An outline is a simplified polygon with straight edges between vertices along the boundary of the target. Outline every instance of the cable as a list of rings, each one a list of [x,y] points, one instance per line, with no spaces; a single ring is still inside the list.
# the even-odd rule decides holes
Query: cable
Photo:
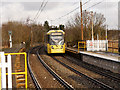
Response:
[[[35,18],[38,19],[40,15],[46,6],[48,2],[48,0],[44,5],[42,9],[41,10],[40,14]]]
[[[76,8],[70,12],[60,17],[55,19],[55,20],[52,21],[54,21],[57,19],[61,19],[61,18],[66,16],[78,9],[80,8],[78,7]]]
[[[87,4],[87,3],[91,1],[92,0],[89,0],[82,5],[83,6]]]
[[[61,18],[66,16],[70,14],[76,10],[79,9],[79,5],[78,7],[66,14],[60,17],[55,19],[55,20],[51,20],[53,21],[58,20],[56,19],[61,19]],[[87,4],[87,3],[91,1],[92,0],[89,0],[82,5],[83,6]]]
[[[68,15],[78,9],[80,8],[78,7],[76,8],[70,12],[58,18],[57,19],[60,19],[63,17],[67,16]],[[102,0],[102,1],[95,4],[86,9],[84,10],[86,10],[95,6],[103,2],[105,0]],[[82,6],[86,5],[87,3],[91,1],[92,0],[88,0],[90,1],[85,2]],[[53,21],[57,20],[56,19],[54,20]]]
[[[43,0],[42,4],[41,4],[39,9],[34,18],[34,20],[35,20],[40,11],[43,6],[45,0]]]
[[[91,6],[86,9],[85,10],[89,9],[103,2],[104,0],[101,1]]]

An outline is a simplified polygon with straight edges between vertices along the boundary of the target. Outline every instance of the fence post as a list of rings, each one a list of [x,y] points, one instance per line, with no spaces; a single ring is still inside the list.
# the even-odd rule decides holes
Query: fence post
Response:
[[[106,41],[106,51],[107,53],[108,49],[107,46],[108,48],[107,40]]]
[[[2,52],[1,55],[1,60],[2,72],[2,76],[1,74],[2,78],[2,89],[5,89],[6,87],[6,68],[5,59],[4,52]]]
[[[8,88],[12,88],[12,76],[11,71],[12,73],[11,62],[11,56],[12,55],[8,54]]]
[[[78,42],[78,54],[79,52],[79,40]]]

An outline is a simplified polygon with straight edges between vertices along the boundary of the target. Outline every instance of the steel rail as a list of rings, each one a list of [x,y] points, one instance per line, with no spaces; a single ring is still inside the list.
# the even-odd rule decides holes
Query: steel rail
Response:
[[[56,73],[44,62],[40,56],[38,51],[40,50],[40,49],[37,51],[37,55],[39,59],[42,64],[50,73],[51,74],[52,74],[54,78],[56,78],[57,81],[65,87],[65,89],[75,90],[74,89],[74,88],[64,80]]]
[[[102,71],[99,69],[95,68],[95,66],[93,65],[88,64],[84,62],[83,63],[84,65],[85,63],[87,67],[83,67],[85,68],[94,72],[101,75],[111,79],[115,81],[120,82],[120,78],[112,75],[111,74],[107,74],[107,72]],[[89,65],[89,66],[88,67],[88,65]],[[94,70],[95,71],[93,71],[93,70]]]
[[[90,64],[83,61],[80,61],[80,63],[82,67],[94,72],[101,75],[116,81],[120,82],[120,78],[116,76],[110,75],[112,74],[107,74],[107,72],[103,71],[102,68],[100,68],[96,66]],[[67,58],[65,56],[62,57]],[[79,64],[77,63],[76,63],[77,65]],[[85,66],[83,66],[84,63]],[[75,59],[77,59],[76,57]],[[97,68],[96,69],[96,67],[97,67]],[[100,71],[100,69],[101,69],[101,70]]]
[[[27,56],[27,64],[29,72],[34,84],[36,89],[41,90],[42,90],[42,89],[36,78],[33,73],[30,66],[29,61],[29,53],[32,51],[28,51]],[[38,47],[34,47],[33,49],[32,47],[32,50],[36,48]]]
[[[84,74],[78,71],[67,65],[60,61],[55,58],[56,57],[51,56],[51,57],[65,67],[77,74],[86,78],[94,83],[99,85],[103,88],[105,89],[114,90],[113,88],[95,79]]]

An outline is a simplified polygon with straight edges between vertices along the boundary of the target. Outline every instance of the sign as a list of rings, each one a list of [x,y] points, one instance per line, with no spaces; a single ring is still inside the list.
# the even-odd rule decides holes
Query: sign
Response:
[[[93,42],[90,42],[90,46],[93,46]]]
[[[51,33],[51,35],[62,35],[62,33]]]
[[[93,40],[87,40],[87,51],[106,51],[106,47],[107,49],[108,51],[108,40],[97,40],[91,41]],[[107,45],[106,46],[106,44],[107,44]]]

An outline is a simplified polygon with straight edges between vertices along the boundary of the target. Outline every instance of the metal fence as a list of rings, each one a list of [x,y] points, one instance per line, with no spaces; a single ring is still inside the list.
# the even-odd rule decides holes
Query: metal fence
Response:
[[[25,88],[27,88],[27,54],[25,52],[21,53],[8,53],[0,52],[0,89],[3,89],[9,87],[7,88],[12,88],[12,75],[25,75]],[[12,72],[12,68],[11,61],[12,63],[11,56],[14,55],[24,55],[25,58],[24,59],[25,64],[24,62],[25,65],[23,66],[25,66],[24,69],[25,67],[24,71],[20,72]],[[6,72],[6,67],[8,69]],[[6,61],[6,57],[7,55],[7,59]],[[8,76],[9,77],[6,76],[7,74]],[[7,83],[8,83],[8,87],[7,84]],[[7,81],[9,82],[5,82]]]
[[[118,45],[119,44],[118,40],[106,40],[108,41],[104,40],[94,40],[94,44],[92,41],[93,40],[85,40],[83,41],[79,41],[78,43],[74,42],[69,42],[67,43],[67,47],[73,47],[74,49],[74,45],[76,47],[78,47],[78,52],[79,50],[82,51],[87,51],[85,50],[90,51],[102,51],[115,53],[119,53],[118,50],[119,52],[118,48],[119,50]]]
[[[85,41],[87,42],[87,51],[104,51],[108,50],[108,40],[89,40]]]
[[[109,40],[108,43],[108,52],[117,53],[118,53],[118,48],[119,50],[118,46],[119,42],[118,44],[118,40]]]

